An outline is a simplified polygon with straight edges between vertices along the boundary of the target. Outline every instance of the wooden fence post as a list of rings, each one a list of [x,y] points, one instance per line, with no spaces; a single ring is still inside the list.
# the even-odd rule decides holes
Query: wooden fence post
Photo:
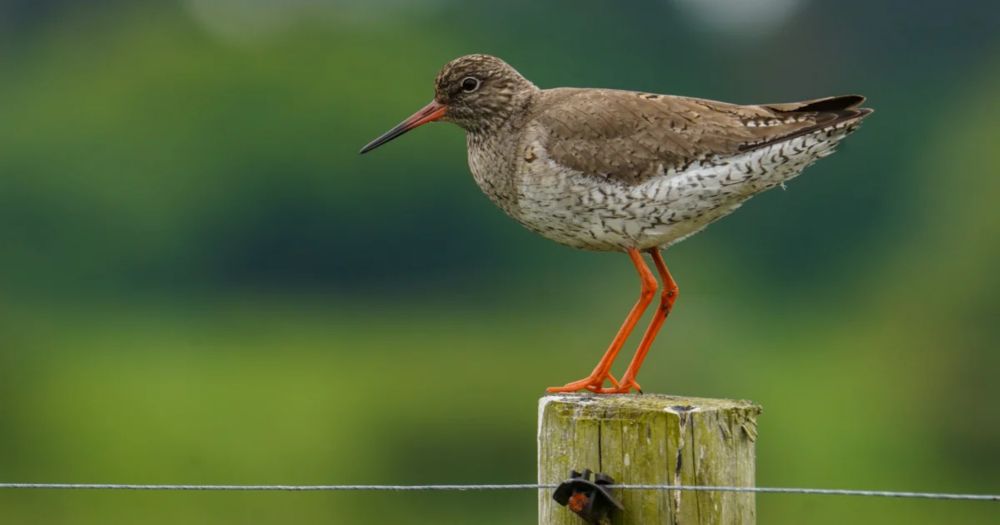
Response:
[[[616,483],[724,486],[754,486],[756,418],[762,409],[748,401],[689,398],[650,394],[636,395],[585,395],[549,395],[540,399],[538,438],[538,482],[544,484],[559,483],[569,477],[569,471],[589,469],[611,475]],[[616,525],[649,525],[664,524],[687,525],[754,525],[756,516],[754,493],[648,490],[614,490],[626,510],[613,514],[611,522]],[[582,525],[582,520],[552,499],[553,490],[539,490],[539,525]]]

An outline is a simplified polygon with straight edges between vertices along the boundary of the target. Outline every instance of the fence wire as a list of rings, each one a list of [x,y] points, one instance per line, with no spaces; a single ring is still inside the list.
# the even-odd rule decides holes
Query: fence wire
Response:
[[[558,484],[438,484],[416,485],[206,485],[184,484],[114,484],[92,483],[0,483],[0,489],[100,490],[147,491],[285,491],[298,492],[321,491],[380,491],[395,492],[418,491],[454,491],[458,492],[479,491],[543,490],[556,488]],[[718,492],[761,493],[850,496],[950,500],[1000,501],[1000,494],[974,494],[838,489],[801,488],[797,487],[752,487],[650,484],[617,484],[609,486],[613,489]]]

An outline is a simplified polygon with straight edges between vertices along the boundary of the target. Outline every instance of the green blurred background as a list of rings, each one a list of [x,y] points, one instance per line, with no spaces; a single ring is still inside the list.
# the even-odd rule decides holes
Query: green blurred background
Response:
[[[451,125],[430,125],[362,158],[358,148],[430,100],[435,71],[450,58],[475,51],[500,55],[538,84],[627,88],[752,103],[862,92],[878,112],[834,156],[665,254],[683,293],[639,380],[649,392],[753,399],[764,406],[758,445],[758,485],[1000,493],[1000,321],[1000,147],[1000,9],[995,2],[740,0],[493,2],[375,0],[190,0],[177,2],[9,0],[0,2],[0,474],[2,482],[275,483],[291,484],[533,482],[537,401],[544,387],[583,377],[598,358],[636,295],[635,274],[624,256],[566,249],[521,229],[483,198],[466,169],[463,133]],[[534,493],[354,494],[30,492],[0,491],[0,522],[21,524],[199,523],[533,523],[537,512]],[[1000,512],[989,504],[761,494],[758,501],[760,524],[879,524],[997,523]]]

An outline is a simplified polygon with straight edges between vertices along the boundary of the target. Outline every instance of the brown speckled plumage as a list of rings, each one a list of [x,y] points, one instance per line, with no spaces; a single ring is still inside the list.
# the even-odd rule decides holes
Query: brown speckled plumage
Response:
[[[694,98],[615,90],[570,88],[539,89],[500,59],[485,55],[468,55],[448,63],[437,76],[435,100],[449,107],[443,119],[466,128],[471,172],[482,190],[503,210],[530,229],[565,245],[594,250],[664,247],[686,237],[735,209],[750,196],[793,178],[810,163],[828,154],[871,110],[858,107],[865,98],[853,95],[782,104],[740,105]],[[478,78],[482,85],[472,93],[462,91],[463,78]]]
[[[845,107],[837,112],[808,111],[810,105],[839,100],[843,106],[860,104],[863,99],[859,97],[843,97],[783,105],[743,106],[701,99],[612,90],[560,88],[539,92],[544,108],[534,118],[550,130],[545,146],[553,160],[573,169],[630,184],[640,183],[667,169],[681,170],[693,162],[715,156],[733,156],[759,144],[832,124],[838,119],[860,117],[862,112]],[[594,142],[598,142],[603,146],[594,149]]]

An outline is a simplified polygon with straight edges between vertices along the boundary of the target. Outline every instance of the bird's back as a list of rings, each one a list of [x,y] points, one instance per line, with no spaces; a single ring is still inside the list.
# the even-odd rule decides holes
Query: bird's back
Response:
[[[680,171],[695,162],[711,158],[723,159],[738,155],[752,149],[830,127],[849,120],[863,118],[871,110],[856,107],[864,101],[863,97],[852,95],[784,104],[740,105],[703,99],[616,90],[560,88],[541,91],[530,126],[543,129],[544,141],[541,145],[553,161],[588,175],[630,184],[640,183],[665,171]]]

